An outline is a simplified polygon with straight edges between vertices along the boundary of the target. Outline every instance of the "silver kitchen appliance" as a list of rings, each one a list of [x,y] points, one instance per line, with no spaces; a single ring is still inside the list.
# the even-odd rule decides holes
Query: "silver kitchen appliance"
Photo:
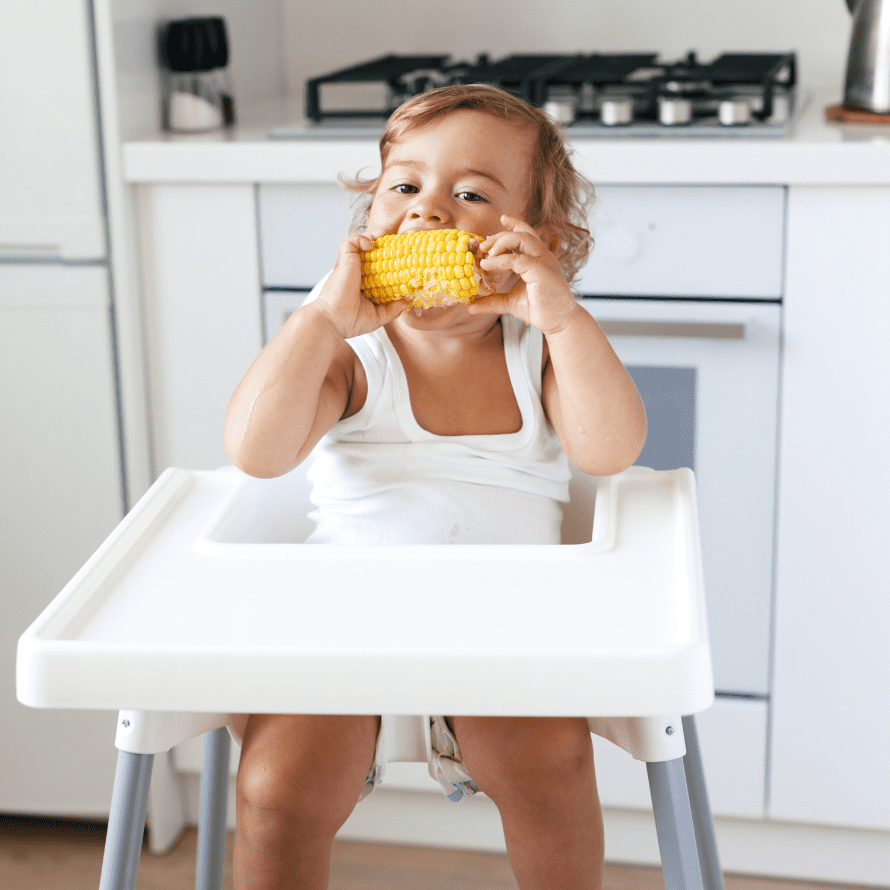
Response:
[[[853,16],[853,21],[846,70],[843,105],[847,110],[886,114],[890,113],[890,0],[845,0]]]

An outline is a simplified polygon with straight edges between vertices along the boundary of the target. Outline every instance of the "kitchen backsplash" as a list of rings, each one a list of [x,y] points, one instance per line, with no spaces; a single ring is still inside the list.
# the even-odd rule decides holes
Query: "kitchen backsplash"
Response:
[[[696,49],[703,60],[724,51],[797,51],[802,84],[840,89],[852,19],[843,0],[589,0],[549,0],[490,0],[477,6],[444,6],[432,0],[382,0],[358,5],[351,0],[330,0],[326,3],[307,3],[303,0],[281,0],[286,75],[289,89],[300,92],[307,78],[390,52],[444,52],[462,60],[484,51],[495,57],[515,52],[656,51],[670,58]]]

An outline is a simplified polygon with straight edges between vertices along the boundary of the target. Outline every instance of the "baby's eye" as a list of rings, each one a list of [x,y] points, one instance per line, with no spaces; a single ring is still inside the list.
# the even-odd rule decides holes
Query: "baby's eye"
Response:
[[[457,196],[459,198],[466,201],[475,202],[484,201],[485,199],[481,196],[471,191],[465,190],[458,193]]]
[[[393,187],[393,190],[401,194],[412,194],[417,191],[417,187],[411,184],[407,183],[399,183]]]

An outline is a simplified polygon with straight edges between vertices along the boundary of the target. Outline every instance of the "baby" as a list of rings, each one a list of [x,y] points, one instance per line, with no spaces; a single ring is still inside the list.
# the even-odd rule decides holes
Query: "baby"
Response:
[[[484,85],[436,89],[408,101],[391,116],[381,141],[381,175],[351,187],[369,195],[363,230],[342,242],[333,270],[312,300],[295,312],[253,363],[231,399],[226,421],[226,449],[235,466],[256,477],[273,477],[289,472],[312,453],[316,530],[309,543],[559,543],[560,502],[568,499],[568,459],[588,474],[611,475],[634,464],[646,437],[645,413],[636,388],[596,322],[575,299],[568,284],[586,260],[590,239],[584,226],[589,185],[572,166],[561,133],[545,114],[506,92]],[[496,803],[502,819],[511,865],[521,890],[593,890],[602,882],[603,840],[589,729],[584,718],[491,718],[444,715],[430,718],[434,749],[430,769],[455,799],[481,789]],[[370,716],[250,715],[245,728],[237,785],[236,888],[326,888],[332,839],[361,796],[374,787],[379,718]],[[461,229],[485,237],[478,254],[481,270],[519,277],[512,290],[477,301],[408,312],[403,300],[377,307],[360,291],[361,255],[382,234],[441,228]]]

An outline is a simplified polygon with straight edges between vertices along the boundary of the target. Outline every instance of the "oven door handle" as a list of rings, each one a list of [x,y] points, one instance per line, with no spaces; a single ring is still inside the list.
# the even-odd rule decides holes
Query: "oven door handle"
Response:
[[[609,318],[598,318],[597,320],[604,333],[608,336],[714,339],[729,340],[743,340],[751,336],[755,324],[750,320],[716,321],[694,321],[661,319]]]

